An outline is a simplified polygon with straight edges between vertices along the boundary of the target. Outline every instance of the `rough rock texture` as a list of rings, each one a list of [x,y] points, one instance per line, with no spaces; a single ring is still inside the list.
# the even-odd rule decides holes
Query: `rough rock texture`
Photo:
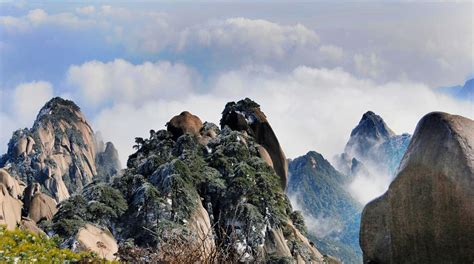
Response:
[[[365,207],[362,214],[362,220],[360,230],[360,246],[363,250],[364,258],[364,263],[370,260],[374,263],[391,263],[390,246],[391,248],[390,233],[388,228],[389,222],[389,217],[388,212],[390,211],[388,200],[382,196],[372,201],[368,204]]]
[[[2,169],[0,169],[0,183],[4,185],[7,189],[10,194],[13,198],[20,198],[22,195],[25,188],[25,184],[22,182],[12,177],[6,170]]]
[[[173,117],[167,124],[167,130],[172,134],[174,139],[176,139],[182,135],[187,133],[193,135],[198,136],[200,131],[203,126],[203,124],[199,117],[193,115],[186,110],[179,115]]]
[[[23,217],[22,216],[20,228],[23,230],[31,232],[35,234],[41,234],[46,235],[45,232],[36,225],[36,222],[31,219]]]
[[[21,201],[17,199],[12,197],[5,185],[0,183],[0,224],[6,225],[8,229],[13,229],[20,223],[21,219],[21,210],[23,205]]]
[[[229,126],[232,130],[245,131],[255,139],[257,143],[263,146],[271,157],[274,170],[281,178],[281,184],[284,190],[286,189],[288,178],[288,167],[287,160],[277,138],[264,114],[260,109],[260,105],[247,98],[236,103],[232,102],[228,103],[225,108],[220,123],[222,128]]]
[[[97,176],[101,178],[99,179],[105,182],[109,182],[113,176],[119,174],[121,167],[117,149],[115,147],[112,142],[107,142],[104,148],[98,148],[99,152],[96,157]]]
[[[463,117],[436,112],[427,115],[421,119],[399,169],[398,174],[385,195],[368,205],[364,210],[360,239],[365,261],[378,261],[382,263],[471,263],[474,259],[474,184],[474,121]]]
[[[91,251],[97,253],[97,255],[104,258],[108,260],[113,260],[117,258],[113,255],[118,251],[118,245],[115,239],[111,233],[107,230],[102,229],[90,224],[86,224],[83,228],[80,229],[76,236],[77,242],[77,250],[84,251]]]
[[[48,220],[52,220],[54,215],[58,210],[56,207],[56,201],[52,198],[46,194],[41,193],[41,187],[37,182],[31,188],[27,188],[25,196],[25,202],[24,209],[27,213],[28,217],[29,218],[37,223],[43,219]]]
[[[0,160],[0,167],[4,167],[11,175],[25,182],[29,185],[35,183],[41,184],[45,192],[53,197],[58,201],[62,201],[91,181],[98,174],[98,167],[95,162],[97,154],[96,145],[93,131],[78,107],[73,102],[56,97],[47,102],[40,111],[31,129],[23,129],[15,131],[8,145],[8,152]]]
[[[300,260],[308,263],[322,261],[322,254],[301,234],[305,223],[299,220],[297,225],[292,224],[294,212],[289,201],[282,188],[281,178],[260,156],[258,148],[265,145],[258,143],[254,135],[262,136],[261,131],[269,128],[258,128],[257,133],[232,129],[224,124],[222,131],[214,124],[206,123],[198,130],[200,134],[184,133],[178,137],[168,130],[150,131],[150,138],[136,138],[136,152],[129,156],[127,167],[121,175],[114,178],[110,185],[92,183],[85,187],[82,192],[61,203],[59,211],[53,219],[53,229],[59,235],[67,239],[86,223],[91,223],[109,228],[120,242],[133,240],[136,246],[158,250],[176,239],[186,239],[180,244],[187,248],[206,236],[203,252],[215,246],[218,252],[224,251],[230,262],[238,261],[259,263],[271,260],[277,263]],[[279,250],[274,250],[267,241],[273,236],[278,243]],[[275,136],[273,143],[278,143]]]
[[[198,243],[203,243],[202,248],[204,256],[211,254],[216,247],[215,242],[213,236],[213,232],[209,215],[205,208],[203,207],[201,201],[196,201],[197,207],[194,211],[189,220],[188,225],[189,229],[195,234],[196,234]]]

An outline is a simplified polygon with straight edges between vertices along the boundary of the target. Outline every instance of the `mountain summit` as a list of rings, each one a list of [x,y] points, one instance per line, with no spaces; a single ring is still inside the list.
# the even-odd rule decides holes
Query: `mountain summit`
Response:
[[[112,234],[120,244],[119,257],[134,262],[146,257],[153,263],[165,260],[169,263],[233,263],[240,262],[299,263],[322,262],[325,258],[306,237],[304,220],[299,212],[293,210],[284,190],[286,186],[286,173],[286,160],[281,160],[283,153],[276,137],[258,104],[249,99],[227,103],[221,122],[221,128],[209,122],[202,122],[200,118],[187,111],[173,117],[167,124],[167,130],[151,130],[149,138],[136,138],[135,143],[136,152],[129,156],[126,169],[108,185],[96,182],[88,185],[78,194],[61,203],[58,212],[53,219],[50,232],[56,233],[72,246],[77,233],[86,228],[96,227]]]
[[[8,144],[8,152],[1,158],[0,167],[4,167],[13,176],[23,181],[28,185],[38,183],[43,187],[43,191],[52,196],[59,202],[67,198],[73,193],[92,181],[98,174],[98,167],[95,160],[103,150],[97,150],[97,142],[91,127],[77,105],[73,102],[59,97],[55,97],[45,104],[41,109],[31,129],[16,130]],[[117,162],[115,168],[99,169],[105,174],[113,174],[120,169]]]
[[[369,112],[364,113],[358,125],[353,129],[351,133],[350,138],[345,148],[345,152],[352,156],[356,156],[363,155],[368,152],[368,150],[381,142],[385,141],[396,135],[392,130],[391,130],[380,116],[371,111],[367,111]]]
[[[348,142],[345,147],[344,153],[335,158],[335,164],[338,170],[348,175],[355,175],[359,172],[370,173],[375,173],[386,175],[392,175],[394,174],[410,140],[410,134],[396,135],[388,126],[380,116],[371,111],[364,113],[358,125],[352,131]]]

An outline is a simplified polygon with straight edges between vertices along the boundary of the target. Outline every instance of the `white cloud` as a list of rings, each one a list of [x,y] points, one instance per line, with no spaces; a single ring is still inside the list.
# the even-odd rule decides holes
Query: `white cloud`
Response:
[[[53,90],[52,86],[49,82],[41,81],[35,81],[27,83],[21,83],[13,89],[13,93],[9,94],[1,92],[2,99],[9,104],[0,111],[0,126],[2,133],[0,133],[0,153],[6,152],[9,139],[11,138],[12,132],[18,129],[26,127],[31,127],[39,110],[53,95]]]
[[[68,71],[67,80],[75,89],[84,104],[95,106],[105,102],[110,102],[140,104],[144,101],[155,99],[165,99],[172,100],[190,93],[198,81],[195,77],[193,71],[186,66],[178,63],[174,64],[164,61],[154,63],[148,62],[138,65],[134,65],[122,59],[117,59],[113,61],[105,63],[98,61],[90,61],[78,66],[72,66]]]
[[[95,22],[89,19],[84,19],[80,18],[74,14],[69,12],[58,13],[50,15],[45,10],[41,9],[30,10],[25,16],[16,17],[12,16],[0,16],[0,25],[10,32],[14,32],[18,31],[21,32],[30,31],[36,28],[47,24],[57,26],[71,28],[81,28],[89,26],[93,26]]]
[[[445,86],[463,82],[465,77],[472,73],[474,57],[472,31],[472,4],[438,4],[434,3],[414,4],[395,4],[390,8],[372,3],[364,3],[356,7],[352,5],[338,5],[337,13],[332,5],[321,5],[316,3],[305,7],[287,6],[288,12],[284,13],[262,11],[257,8],[228,5],[216,7],[196,14],[185,8],[162,8],[152,5],[145,7],[138,5],[134,8],[107,5],[101,6],[83,6],[56,13],[43,9],[35,9],[22,16],[0,16],[0,24],[9,32],[28,32],[43,26],[54,29],[61,27],[70,30],[89,30],[76,35],[81,39],[85,33],[90,33],[94,41],[101,38],[107,46],[125,48],[132,56],[169,55],[179,61],[196,62],[196,56],[206,57],[200,64],[216,65],[217,70],[237,68],[250,63],[271,65],[275,68],[287,70],[303,65],[313,67],[339,67],[359,77],[369,77],[381,83],[394,80],[408,80],[426,83],[433,86]],[[56,39],[68,33],[52,31]],[[249,9],[249,18],[239,17]],[[9,43],[9,39],[5,37],[5,43],[15,48],[15,43]],[[377,10],[376,14],[366,15],[373,8]],[[305,12],[315,12],[310,18],[305,16]],[[117,57],[124,57],[130,54],[118,54]],[[302,16],[291,16],[301,12]]]
[[[247,60],[252,58],[257,60],[286,58],[292,54],[303,52],[317,51],[316,47],[319,45],[319,36],[313,31],[300,24],[292,26],[286,26],[259,19],[251,19],[240,17],[235,18],[230,18],[223,21],[215,21],[205,25],[200,25],[189,28],[182,32],[178,48],[180,50],[195,47],[196,44],[213,49],[219,49],[223,52],[230,53],[237,57],[244,56]]]
[[[107,140],[113,142],[119,152],[120,159],[122,164],[126,164],[128,157],[133,152],[132,145],[133,147],[135,137],[149,137],[149,129],[165,129],[165,125],[173,116],[178,114],[185,110],[189,110],[203,120],[213,121],[218,123],[221,111],[226,102],[212,96],[201,96],[190,94],[184,96],[179,100],[146,100],[140,105],[135,105],[120,103],[110,108],[105,109],[100,112],[93,121],[94,129],[101,132]]]
[[[226,102],[249,97],[261,104],[288,157],[296,157],[312,149],[320,152],[330,159],[342,151],[352,129],[367,110],[371,110],[382,116],[388,124],[398,133],[407,132],[412,133],[419,119],[430,111],[445,111],[474,118],[472,104],[456,101],[448,96],[436,93],[425,85],[411,82],[393,82],[380,85],[368,79],[361,79],[340,69],[313,68],[301,66],[288,73],[275,71],[270,67],[249,66],[237,70],[224,72],[210,78],[203,89],[193,84],[201,78],[193,76],[192,70],[183,65],[171,64],[167,62],[147,63],[135,65],[125,61],[115,61],[110,63],[88,62],[80,66],[72,66],[69,72],[69,79],[77,84],[80,94],[97,104],[108,98],[111,106],[103,108],[95,120],[98,130],[102,131],[105,138],[110,139],[117,143],[122,157],[129,155],[134,136],[146,136],[149,129],[160,129],[174,115],[186,110],[195,113],[204,120],[219,123],[220,114]],[[120,124],[124,125],[122,129],[116,128]]]
[[[90,15],[96,12],[96,10],[94,6],[90,5],[88,6],[80,7],[75,9],[75,11],[79,14],[86,15]]]
[[[33,123],[37,114],[40,109],[48,100],[52,98],[53,94],[53,89],[51,84],[47,82],[43,81],[34,81],[36,82],[25,83],[18,85],[15,89],[13,97],[14,107],[13,112],[16,118],[16,123],[22,127],[29,126]]]
[[[319,216],[315,216],[308,212],[298,201],[301,200],[299,193],[288,194],[291,203],[294,210],[299,210],[303,215],[308,232],[313,235],[319,238],[324,238],[328,236],[336,236],[342,232],[343,228],[342,219],[340,219],[333,217],[324,216],[322,212]]]
[[[380,76],[384,68],[384,63],[377,54],[373,53],[366,55],[359,54],[355,54],[353,58],[354,60],[354,65],[356,72],[360,74],[362,76],[369,77],[374,79]]]

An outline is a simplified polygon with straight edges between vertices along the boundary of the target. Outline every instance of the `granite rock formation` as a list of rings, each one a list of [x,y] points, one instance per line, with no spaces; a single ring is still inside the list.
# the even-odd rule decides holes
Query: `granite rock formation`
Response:
[[[233,130],[245,132],[254,138],[267,152],[271,159],[271,163],[276,173],[280,176],[281,186],[286,189],[288,178],[288,167],[287,160],[281,146],[264,113],[260,109],[260,105],[247,98],[236,103],[232,102],[228,103],[223,111],[222,118],[220,122],[221,128],[228,126]],[[267,156],[264,152],[263,157]]]
[[[414,135],[400,165],[397,176],[384,195],[368,204],[363,211],[360,235],[360,242],[364,255],[364,261],[372,263],[471,263],[474,259],[474,198],[474,121],[463,117],[439,112],[434,112],[423,117],[418,124]]]
[[[102,163],[96,164],[96,158],[108,154],[102,153],[96,149],[96,141],[92,129],[77,105],[70,101],[56,97],[47,102],[40,111],[31,129],[21,129],[14,132],[12,137],[8,144],[8,152],[0,158],[0,165],[14,177],[24,182],[28,185],[39,183],[45,193],[51,196],[58,202],[67,198],[73,193],[92,181],[101,172],[110,175],[119,170],[118,162],[107,168],[101,167]]]
[[[185,113],[173,118],[168,124],[168,130],[150,131],[150,138],[136,138],[136,152],[129,156],[126,169],[108,185],[94,182],[88,185],[79,193],[60,204],[59,210],[53,219],[51,231],[69,241],[86,225],[90,224],[110,230],[121,246],[132,240],[134,245],[142,249],[150,247],[166,257],[166,247],[177,239],[186,239],[178,245],[185,245],[188,250],[200,246],[200,259],[210,257],[201,252],[225,253],[224,261],[284,263],[288,262],[306,263],[322,261],[324,257],[304,235],[304,222],[297,217],[282,187],[282,177],[261,156],[260,146],[267,150],[275,168],[277,163],[281,172],[286,172],[286,160],[282,161],[283,154],[274,133],[255,102],[247,100],[228,104],[223,114],[222,129],[211,123],[200,124],[192,114]],[[255,118],[255,122],[246,123],[250,128],[244,131],[227,119],[227,115],[238,109],[244,110],[248,118]],[[269,135],[269,142],[264,140]]]

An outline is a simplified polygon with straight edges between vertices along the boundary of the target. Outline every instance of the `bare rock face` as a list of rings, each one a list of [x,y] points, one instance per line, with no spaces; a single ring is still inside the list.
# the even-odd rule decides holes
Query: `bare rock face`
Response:
[[[210,254],[214,251],[215,246],[215,242],[213,236],[213,231],[210,220],[209,215],[205,208],[202,205],[200,201],[197,201],[197,207],[194,211],[190,218],[189,223],[189,229],[194,232],[197,238],[197,242],[203,244],[199,247],[204,251],[202,255],[203,258],[208,258]]]
[[[55,200],[46,194],[41,193],[41,186],[36,183],[31,188],[27,188],[25,192],[25,209],[28,213],[28,217],[32,220],[37,223],[42,220],[51,220],[57,211],[57,204]]]
[[[381,263],[471,263],[474,259],[474,184],[474,121],[463,117],[436,112],[427,115],[420,121],[401,164],[396,178],[385,195],[366,206],[362,218],[360,242],[366,262]]]
[[[199,136],[200,131],[203,126],[203,124],[199,117],[193,115],[186,110],[179,115],[173,117],[167,124],[167,130],[172,133],[174,140],[184,134],[190,134],[195,136]]]
[[[364,209],[362,215],[363,220],[361,224],[360,235],[360,245],[364,252],[364,263],[370,261],[373,263],[391,263],[391,256],[390,251],[391,243],[389,229],[387,228],[389,224],[389,204],[387,199],[383,196],[370,202]]]
[[[0,183],[0,225],[6,225],[8,229],[15,229],[17,225],[21,222],[21,211],[23,203],[20,200],[13,197],[6,186],[2,183]]]
[[[6,170],[2,169],[0,169],[0,183],[4,185],[13,198],[17,198],[21,197],[25,188],[25,184],[22,182],[12,177]]]
[[[287,160],[277,138],[264,114],[260,109],[260,105],[247,98],[236,103],[232,102],[228,103],[224,109],[220,123],[222,128],[229,126],[232,130],[245,131],[256,140],[258,144],[262,145],[270,156],[274,170],[280,176],[281,186],[286,189],[288,178],[288,167]]]
[[[45,192],[51,195],[58,202],[68,198],[70,194],[80,189],[91,181],[98,173],[98,165],[96,165],[96,157],[98,153],[93,131],[78,106],[71,101],[56,97],[47,102],[40,111],[31,129],[23,129],[15,131],[8,145],[8,152],[0,158],[0,167],[4,167],[14,177],[30,184],[37,183],[41,184]]]
[[[117,258],[113,255],[118,251],[118,246],[116,241],[112,234],[107,230],[102,229],[90,224],[86,224],[84,227],[79,230],[76,237],[77,243],[77,250],[82,251],[91,251],[97,253],[98,256],[104,258],[108,260],[113,260]]]
[[[46,235],[44,231],[39,228],[34,220],[24,217],[22,217],[20,228],[23,230],[31,232],[38,235],[41,234]]]

